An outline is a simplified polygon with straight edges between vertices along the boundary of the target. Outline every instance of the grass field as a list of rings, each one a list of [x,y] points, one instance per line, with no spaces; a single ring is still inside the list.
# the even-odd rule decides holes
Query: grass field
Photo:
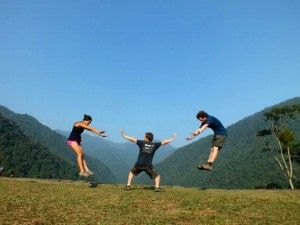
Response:
[[[94,188],[89,187],[88,183],[81,182],[22,179],[0,178],[0,224],[79,224],[135,224],[139,225],[146,224],[180,224],[184,225],[203,224],[239,224],[243,225],[250,224],[272,224],[300,225],[300,191],[280,190],[276,191],[256,190],[202,190],[195,188],[165,187],[163,192],[157,193],[145,186],[137,186],[133,191],[124,191],[124,185],[100,185]]]

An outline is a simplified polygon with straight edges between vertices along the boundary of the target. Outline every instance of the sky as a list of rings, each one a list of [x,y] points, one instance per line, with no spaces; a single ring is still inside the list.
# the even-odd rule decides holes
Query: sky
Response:
[[[296,96],[300,96],[300,0],[282,0],[220,1],[208,0],[182,1],[172,0],[158,1],[142,0],[115,1],[101,0],[95,1],[87,0],[81,1],[65,0],[33,1],[0,0],[0,104],[18,113],[30,114],[52,129],[70,130],[74,122],[82,119],[84,113],[93,116],[93,126],[108,131],[108,141],[123,142],[118,129],[123,128],[130,135],[142,139],[145,131],[152,131],[156,139],[163,139],[171,137],[173,133],[177,133],[177,140],[172,144],[176,147],[186,145],[185,137],[200,125],[195,116],[199,110],[204,110],[217,117],[226,127],[264,108]],[[211,131],[206,131],[201,137],[208,135]]]

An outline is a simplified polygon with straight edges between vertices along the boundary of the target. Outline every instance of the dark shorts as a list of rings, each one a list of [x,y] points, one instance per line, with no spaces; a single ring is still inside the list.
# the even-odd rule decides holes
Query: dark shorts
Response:
[[[136,176],[140,173],[144,171],[145,172],[146,172],[151,179],[153,179],[157,177],[158,175],[159,177],[159,175],[158,171],[154,169],[154,168],[150,166],[142,167],[134,165],[131,170],[132,173]]]
[[[226,138],[226,136],[220,135],[214,135],[211,142],[211,146],[214,147],[214,146],[219,147],[220,150],[223,146],[225,142]]]

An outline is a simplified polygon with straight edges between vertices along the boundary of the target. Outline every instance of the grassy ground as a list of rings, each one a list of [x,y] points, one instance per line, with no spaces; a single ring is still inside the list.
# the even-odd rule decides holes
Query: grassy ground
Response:
[[[300,225],[300,191],[281,190],[277,191],[255,190],[202,190],[194,188],[166,187],[164,192],[156,193],[151,189],[143,186],[137,186],[133,191],[125,191],[123,185],[99,185],[95,188],[90,188],[88,183],[79,182],[20,179],[0,178],[0,224],[90,224],[135,224],[139,225],[146,224],[180,224],[184,225],[203,224],[250,224],[275,224]]]

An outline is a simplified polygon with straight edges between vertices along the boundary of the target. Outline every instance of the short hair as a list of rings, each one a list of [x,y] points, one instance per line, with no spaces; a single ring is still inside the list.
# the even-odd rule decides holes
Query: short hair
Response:
[[[92,121],[92,117],[90,115],[84,114],[83,122],[84,121]]]
[[[146,132],[145,135],[146,139],[151,142],[152,142],[154,137],[152,133],[150,132]]]
[[[199,111],[196,116],[197,120],[198,119],[201,117],[202,118],[206,117],[207,119],[208,115],[205,111]]]

